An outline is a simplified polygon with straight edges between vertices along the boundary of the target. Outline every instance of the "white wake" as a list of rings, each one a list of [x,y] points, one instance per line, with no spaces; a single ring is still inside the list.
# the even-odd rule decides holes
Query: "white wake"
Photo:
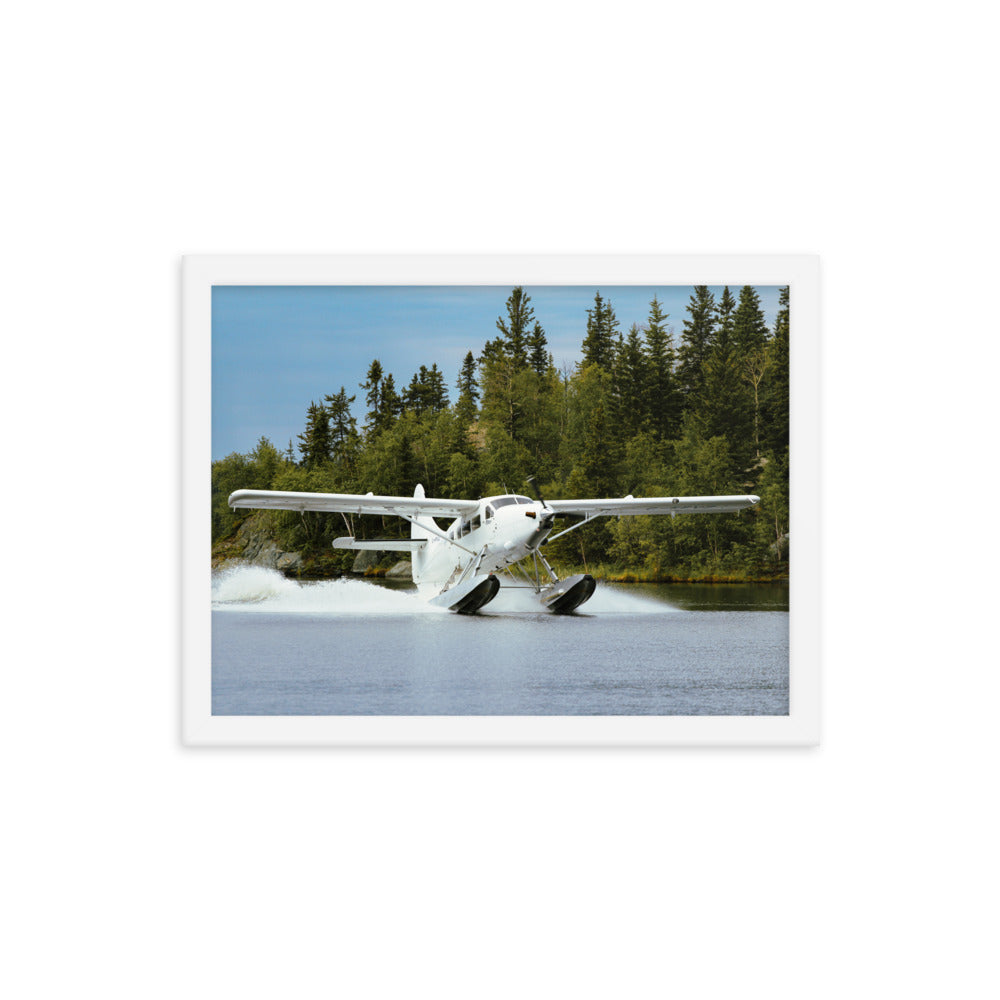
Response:
[[[300,583],[285,577],[276,570],[254,566],[234,566],[212,575],[212,608],[250,612],[324,614],[388,614],[441,613],[441,609],[430,606],[413,592],[394,590],[364,581],[344,578],[328,581]]]
[[[448,614],[448,610],[432,606],[414,592],[387,588],[368,581],[345,578],[327,581],[301,583],[287,578],[276,570],[250,565],[238,565],[214,573],[212,581],[212,608],[246,612],[365,615],[392,614]],[[679,610],[654,598],[599,582],[592,598],[578,609],[579,614],[662,614]],[[532,590],[502,587],[496,598],[482,610],[484,614],[545,613]]]

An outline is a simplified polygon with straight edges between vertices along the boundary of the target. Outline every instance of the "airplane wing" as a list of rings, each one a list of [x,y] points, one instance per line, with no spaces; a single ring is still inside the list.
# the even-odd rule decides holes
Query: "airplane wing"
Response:
[[[451,517],[470,516],[479,510],[479,502],[474,500],[438,499],[420,496],[408,497],[279,491],[261,490],[237,490],[229,496],[229,507],[257,508],[304,511],[328,511],[360,514]]]
[[[752,507],[759,503],[759,497],[754,495],[735,495],[731,496],[685,497],[667,497],[606,499],[555,500],[546,502],[547,506],[557,513],[590,516],[608,515],[613,516],[649,514],[704,513],[726,513]]]

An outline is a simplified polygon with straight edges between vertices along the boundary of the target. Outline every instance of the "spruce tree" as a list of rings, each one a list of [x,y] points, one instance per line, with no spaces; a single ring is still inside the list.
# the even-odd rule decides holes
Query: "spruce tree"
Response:
[[[428,409],[428,402],[426,390],[427,386],[427,366],[421,365],[419,371],[414,374],[403,396],[403,402],[404,408],[419,417]]]
[[[726,437],[730,452],[742,466],[749,462],[752,451],[752,418],[738,353],[734,342],[732,314],[736,303],[727,286],[719,302],[717,330],[712,348],[703,366],[703,387],[698,399],[696,414],[703,438]]]
[[[539,377],[544,376],[552,363],[551,355],[546,351],[547,343],[544,331],[539,322],[536,321],[528,341],[529,353],[528,361],[531,368]]]
[[[714,297],[706,285],[695,286],[687,308],[689,318],[685,319],[681,345],[679,351],[678,378],[687,408],[695,403],[703,383],[702,367],[711,349],[715,330],[715,304]]]
[[[476,378],[476,365],[473,353],[469,351],[464,360],[459,375],[457,386],[459,396],[456,405],[456,415],[462,428],[466,429],[472,424],[476,417],[479,394]]]
[[[506,301],[507,318],[497,317],[496,326],[503,336],[504,347],[517,370],[528,366],[528,346],[531,335],[530,328],[535,314],[529,304],[531,300],[522,287],[516,286]]]
[[[330,442],[330,454],[337,461],[348,466],[353,463],[358,448],[358,437],[356,429],[356,420],[351,413],[350,406],[355,400],[355,396],[347,397],[345,387],[341,386],[339,392],[333,395],[326,395]]]
[[[581,367],[592,364],[600,365],[606,372],[610,372],[613,366],[615,345],[615,338],[619,325],[610,302],[605,303],[598,290],[595,295],[594,307],[587,310],[587,331],[582,345],[583,357]]]
[[[402,411],[402,401],[395,389],[394,376],[390,373],[385,375],[382,383],[381,402],[381,411],[382,429],[390,427]]]
[[[632,439],[648,421],[649,410],[648,399],[649,367],[638,326],[633,322],[626,339],[622,342],[616,358],[616,367],[614,381],[617,392],[618,419],[624,440]]]
[[[761,409],[762,429],[762,444],[766,451],[779,454],[789,445],[790,361],[790,327],[789,286],[784,286],[779,293],[779,309],[775,322],[774,334],[768,345],[768,368]]]
[[[361,388],[367,390],[365,399],[368,406],[367,419],[365,425],[365,430],[370,433],[377,431],[383,425],[383,388],[382,384],[383,376],[383,370],[379,360],[374,359],[368,369],[366,382],[360,384]]]
[[[760,459],[760,402],[761,390],[768,364],[766,350],[769,334],[757,292],[751,285],[741,287],[738,305],[733,315],[733,340],[746,398],[746,405],[752,416],[752,428],[753,450],[756,457]]]
[[[308,469],[318,467],[330,460],[331,443],[329,415],[323,406],[312,401],[308,407],[306,425],[303,433],[298,436],[303,465]]]
[[[647,321],[645,337],[646,369],[646,380],[644,388],[645,406],[651,429],[664,441],[676,435],[679,426],[681,407],[681,401],[674,373],[675,354],[671,332],[665,323],[669,316],[663,313],[658,300],[654,295]]]
[[[447,388],[444,379],[443,374],[438,368],[437,364],[433,363],[430,370],[422,369],[425,373],[424,394],[428,409],[433,413],[439,413],[448,407],[449,403]]]
[[[719,339],[731,340],[733,332],[733,315],[736,305],[736,301],[727,285],[724,289],[716,308],[715,334],[713,338],[713,342]]]
[[[757,292],[752,286],[743,286],[740,292],[739,303],[733,315],[733,340],[737,351],[744,357],[763,349],[768,339],[768,330]]]

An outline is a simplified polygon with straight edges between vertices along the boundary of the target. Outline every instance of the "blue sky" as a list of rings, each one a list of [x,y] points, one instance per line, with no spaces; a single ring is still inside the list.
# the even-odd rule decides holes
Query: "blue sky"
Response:
[[[217,460],[233,452],[249,453],[262,435],[283,451],[303,430],[308,405],[344,387],[357,397],[353,409],[360,429],[365,417],[364,390],[359,388],[374,357],[394,376],[397,391],[404,389],[420,366],[436,363],[444,375],[452,403],[458,398],[455,386],[462,361],[470,349],[477,358],[485,342],[498,335],[496,319],[503,314],[511,286],[215,286],[212,297],[212,458]],[[526,286],[536,318],[542,324],[557,367],[577,364],[586,328],[586,310],[592,307],[596,290],[610,300],[624,335],[633,323],[644,324],[651,299],[656,295],[679,344],[691,291],[690,286],[576,286]],[[772,327],[778,304],[778,287],[757,287],[768,325]],[[712,287],[717,298],[723,288]]]

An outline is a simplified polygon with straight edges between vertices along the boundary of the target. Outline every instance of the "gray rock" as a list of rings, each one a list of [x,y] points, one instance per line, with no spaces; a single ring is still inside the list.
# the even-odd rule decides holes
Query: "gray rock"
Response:
[[[352,566],[351,572],[357,574],[364,574],[367,570],[376,568],[381,560],[382,556],[377,550],[359,550]]]
[[[278,552],[275,568],[283,572],[288,571],[296,571],[301,568],[302,560],[301,552]]]
[[[241,525],[236,535],[242,546],[242,559],[252,564],[283,571],[297,570],[301,565],[302,557],[300,552],[285,552],[278,547],[268,532],[260,527],[256,518],[252,517]]]
[[[386,578],[394,578],[412,581],[412,566],[410,560],[401,560],[393,565],[386,573]]]

